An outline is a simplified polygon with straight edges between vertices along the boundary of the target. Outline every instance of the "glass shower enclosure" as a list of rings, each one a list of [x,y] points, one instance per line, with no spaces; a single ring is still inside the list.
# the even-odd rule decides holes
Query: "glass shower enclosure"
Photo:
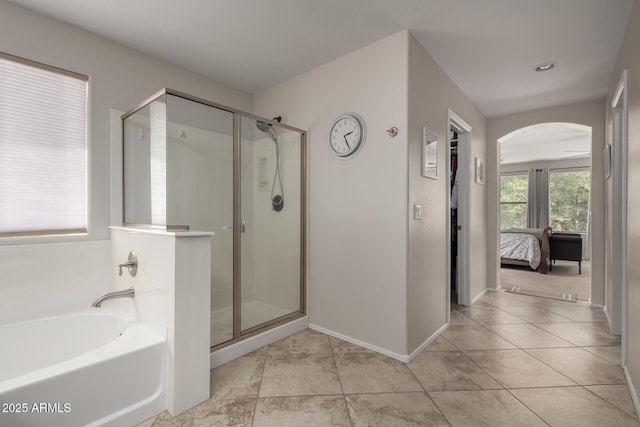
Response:
[[[227,107],[170,89],[164,89],[123,116],[123,163],[124,225],[169,230],[194,230],[215,232],[212,239],[211,298],[211,348],[218,348],[304,315],[305,307],[306,133],[302,130]]]

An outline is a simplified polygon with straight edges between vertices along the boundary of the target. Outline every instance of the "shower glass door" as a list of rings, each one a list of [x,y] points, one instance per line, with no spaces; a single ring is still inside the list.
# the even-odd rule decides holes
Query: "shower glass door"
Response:
[[[259,326],[301,311],[302,203],[302,135],[298,132],[243,116],[240,122],[240,182],[241,254],[240,327],[241,333],[246,333]]]
[[[214,346],[233,339],[233,289],[234,285],[233,266],[233,153],[233,113],[222,109],[189,100],[179,96],[167,95],[167,165],[166,169],[167,217],[175,224],[188,224],[191,230],[215,232],[211,244],[211,314],[210,345]]]

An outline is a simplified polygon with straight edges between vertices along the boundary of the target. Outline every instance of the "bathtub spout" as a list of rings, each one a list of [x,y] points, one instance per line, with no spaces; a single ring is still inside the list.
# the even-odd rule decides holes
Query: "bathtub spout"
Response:
[[[92,304],[93,307],[101,307],[102,303],[108,300],[112,299],[129,297],[130,298],[134,298],[135,294],[134,288],[131,287],[125,290],[110,292],[103,295],[97,298]]]

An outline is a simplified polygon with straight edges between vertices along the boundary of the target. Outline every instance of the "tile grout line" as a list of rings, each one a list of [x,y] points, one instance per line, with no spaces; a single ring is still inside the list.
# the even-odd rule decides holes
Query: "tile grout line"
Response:
[[[637,421],[640,421],[637,412],[635,417],[625,411],[617,405],[592,391],[587,388],[587,387],[594,386],[600,386],[598,385],[590,385],[588,386],[582,386],[586,391],[590,393],[609,404],[615,408],[626,414],[632,418]],[[617,385],[621,385],[619,384],[614,384]],[[627,386],[626,384],[623,385]]]
[[[251,425],[252,427],[255,423],[257,411],[258,401],[260,398],[260,392],[262,385],[264,373],[269,355],[269,350],[272,344],[268,344],[264,353],[263,357],[264,359],[262,364],[262,368],[260,376],[260,379],[257,392],[253,411],[253,415]]]
[[[338,382],[339,382],[342,394],[342,399],[344,403],[350,425],[353,427],[356,427],[351,416],[351,411],[349,410],[349,406],[346,397],[339,370],[337,364],[336,357],[336,353],[334,345],[333,345],[329,336],[325,334],[326,337],[332,352],[332,358],[334,365],[336,369],[336,374],[338,378]]]
[[[539,361],[557,373],[564,378],[568,379],[568,380],[577,384],[577,382],[547,364],[541,360],[540,360],[528,352],[523,348],[517,345],[495,332],[488,328],[484,325],[480,325],[489,331],[497,335],[515,347],[515,349],[495,349],[492,351],[511,350],[519,350],[524,353],[530,356]],[[489,373],[476,363],[467,355],[462,353],[468,358],[488,375],[492,378],[505,389],[510,390],[503,383]],[[525,321],[521,324],[526,324],[536,326],[531,323],[523,319],[519,319]],[[482,351],[488,351],[486,350],[479,350]],[[474,351],[472,350],[466,350],[469,351]],[[497,309],[501,311],[503,310]]]
[[[506,390],[509,394],[510,395],[519,402],[533,414],[545,424],[550,427],[550,424],[545,421],[542,417],[542,416],[537,413],[524,402],[512,393],[510,389],[506,389]]]

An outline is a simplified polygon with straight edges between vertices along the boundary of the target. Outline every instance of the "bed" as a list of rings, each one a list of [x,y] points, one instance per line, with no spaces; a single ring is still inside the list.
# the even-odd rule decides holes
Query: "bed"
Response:
[[[543,229],[509,229],[501,231],[500,250],[501,264],[529,266],[533,270],[543,274],[547,274],[550,249],[549,242],[549,238],[551,231],[550,226]]]

